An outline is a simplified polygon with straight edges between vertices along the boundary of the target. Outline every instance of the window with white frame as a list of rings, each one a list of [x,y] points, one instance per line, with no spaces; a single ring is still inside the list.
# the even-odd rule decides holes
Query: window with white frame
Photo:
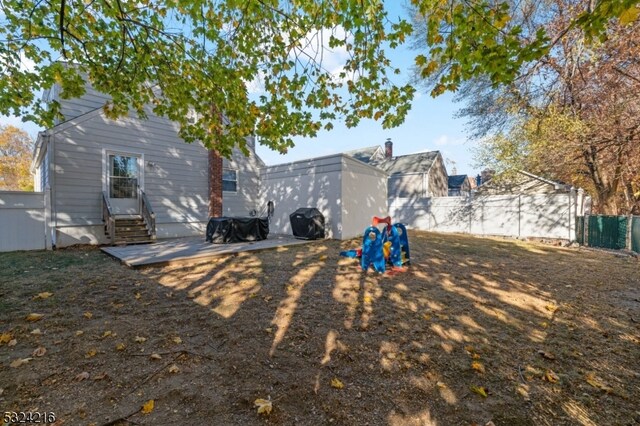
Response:
[[[139,176],[138,171],[138,157],[134,156],[116,155],[109,155],[109,198],[137,198],[137,192]]]
[[[223,169],[222,176],[222,190],[225,192],[237,192],[237,186],[238,182],[237,175],[237,170],[233,169]]]

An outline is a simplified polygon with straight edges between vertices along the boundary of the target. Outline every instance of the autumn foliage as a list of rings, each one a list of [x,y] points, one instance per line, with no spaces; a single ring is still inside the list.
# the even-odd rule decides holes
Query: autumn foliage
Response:
[[[33,180],[30,170],[33,142],[27,133],[13,126],[8,125],[0,127],[0,190],[8,190],[33,191]]]
[[[603,35],[595,40],[583,29],[571,27],[571,22],[580,11],[564,0],[555,0],[553,4],[554,18],[545,24],[546,30],[556,42],[547,55],[529,64],[515,82],[497,89],[479,82],[462,97],[467,103],[461,114],[470,119],[478,136],[483,137],[478,157],[481,164],[503,171],[521,169],[585,189],[592,196],[596,213],[615,214],[640,213],[640,99],[640,24],[636,15],[609,22]]]

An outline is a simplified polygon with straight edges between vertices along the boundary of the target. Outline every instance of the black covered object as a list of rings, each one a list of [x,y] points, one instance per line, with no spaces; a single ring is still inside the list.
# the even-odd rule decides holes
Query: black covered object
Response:
[[[269,231],[269,227],[267,218],[238,217],[218,217],[216,218],[210,218],[206,231],[206,241],[218,244],[225,243],[231,243],[263,240],[267,238]]]
[[[325,238],[325,230],[324,232],[325,221],[324,217],[318,209],[314,208],[299,208],[289,216],[293,235],[298,238],[309,239]]]

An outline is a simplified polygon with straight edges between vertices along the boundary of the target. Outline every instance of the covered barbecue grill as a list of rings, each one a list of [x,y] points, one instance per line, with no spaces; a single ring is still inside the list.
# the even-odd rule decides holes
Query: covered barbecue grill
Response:
[[[325,238],[325,219],[322,213],[318,209],[310,207],[305,208],[299,208],[289,216],[293,235],[297,238],[313,240]]]

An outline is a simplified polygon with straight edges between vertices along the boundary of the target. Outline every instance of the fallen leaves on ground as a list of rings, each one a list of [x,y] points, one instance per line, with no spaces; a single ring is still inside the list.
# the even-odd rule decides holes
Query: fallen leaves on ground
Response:
[[[135,338],[135,342],[140,343],[144,343],[147,339],[145,337],[137,336]]]
[[[258,407],[257,409],[257,413],[259,414],[263,414],[267,415],[271,413],[273,407],[272,405],[272,401],[269,399],[259,399],[261,398],[254,400],[254,405]]]
[[[109,377],[107,373],[105,372],[104,372],[97,375],[93,378],[94,381],[98,381],[107,379]]]
[[[42,335],[42,333],[40,329],[38,328],[35,329],[30,332],[30,334],[35,335]]]
[[[176,344],[180,344],[182,343],[182,339],[180,337],[176,336],[177,337],[172,338],[172,342]]]
[[[7,343],[13,339],[13,337],[11,333],[5,332],[7,333],[4,333],[0,334],[0,344],[5,343]]]
[[[155,403],[153,399],[150,400],[149,400],[144,404],[143,404],[141,408],[141,412],[144,414],[148,414],[152,412],[154,409]]]
[[[162,356],[156,353],[154,353],[150,355],[150,359],[157,360],[163,359],[162,358]]]
[[[168,373],[175,373],[173,374],[180,372],[180,371],[179,367],[175,364],[174,364],[170,366],[168,371],[170,372]]]
[[[45,347],[39,347],[35,349],[32,354],[33,357],[41,357],[45,355],[47,351]]]
[[[612,392],[613,390],[611,387],[606,384],[603,380],[598,377],[593,373],[588,373],[585,377],[586,382],[595,388],[599,389],[608,393]]]
[[[88,312],[84,312],[83,316],[88,319],[90,319],[94,316],[93,315],[91,312],[87,311]]]
[[[552,360],[556,360],[555,355],[549,352],[541,350],[539,350],[538,353],[540,355],[547,359]]]
[[[17,339],[13,339],[11,340],[7,343],[8,348],[9,347],[12,347],[17,345]]]
[[[560,379],[559,378],[557,374],[552,370],[547,370],[544,376],[544,380],[545,380],[551,383],[558,383]]]
[[[97,354],[97,350],[94,348],[92,348],[86,353],[85,358],[90,358],[96,355]]]
[[[477,361],[473,361],[475,362],[472,362],[471,367],[472,369],[481,373],[485,373],[485,368],[483,364]]]
[[[74,380],[77,381],[82,381],[88,379],[89,379],[90,375],[89,373],[85,371],[86,372],[82,372],[75,376]]]
[[[54,295],[50,292],[42,292],[33,297],[34,301],[36,299],[46,299]]]
[[[334,388],[338,389],[342,389],[344,388],[344,384],[337,378],[333,378],[331,381],[331,386]]]
[[[44,316],[43,314],[35,313],[30,313],[25,319],[27,320],[25,321],[33,322],[40,321]]]
[[[473,392],[483,397],[484,398],[486,398],[488,395],[486,388],[481,386],[471,386],[470,389]]]
[[[17,359],[10,363],[10,367],[15,368],[17,368],[27,363],[33,359],[34,358],[20,358],[22,359]]]
[[[101,337],[101,339],[104,339],[113,335],[112,331],[108,330],[106,331],[105,331]]]
[[[116,345],[116,350],[121,351],[122,351],[126,349],[126,345],[123,343],[121,342]]]
[[[516,387],[516,392],[522,396],[525,401],[529,401],[530,399],[529,390],[529,386],[525,384],[519,384],[517,388]]]

